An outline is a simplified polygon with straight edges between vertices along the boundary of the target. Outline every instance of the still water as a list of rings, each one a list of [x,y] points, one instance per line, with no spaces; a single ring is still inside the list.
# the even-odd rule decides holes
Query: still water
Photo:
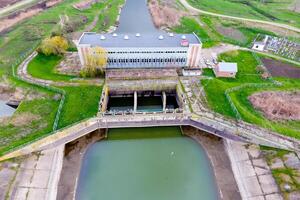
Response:
[[[6,106],[6,102],[1,100],[0,101],[0,117],[5,117],[10,116],[14,113],[15,109],[7,105]]]
[[[101,141],[94,144],[89,148],[84,156],[79,180],[76,198],[78,200],[179,200],[213,200],[218,199],[217,190],[211,166],[202,147],[195,141],[187,137],[181,136],[179,127],[161,127],[159,128],[112,129],[110,129],[108,140]]]
[[[152,19],[147,6],[147,0],[126,0],[126,3],[123,8],[120,15],[120,23],[116,31],[118,33],[155,33],[160,32],[160,31],[156,29],[152,21]]]

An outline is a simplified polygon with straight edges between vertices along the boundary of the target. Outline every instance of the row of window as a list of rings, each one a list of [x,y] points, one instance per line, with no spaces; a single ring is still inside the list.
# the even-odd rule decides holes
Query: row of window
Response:
[[[186,62],[186,58],[167,58],[163,59],[153,58],[146,58],[144,59],[108,59],[107,62],[110,63],[154,63],[158,62],[156,63],[162,62],[160,63],[165,62],[169,63],[176,62],[182,62],[182,63]]]
[[[128,52],[124,51],[108,51],[108,54],[118,54],[116,53],[121,54],[136,53],[134,54],[141,53],[187,53],[187,51],[126,51]]]

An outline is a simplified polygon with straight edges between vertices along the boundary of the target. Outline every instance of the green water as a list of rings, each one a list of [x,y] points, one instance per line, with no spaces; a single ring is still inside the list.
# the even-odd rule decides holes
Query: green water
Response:
[[[166,127],[162,128],[146,128],[124,129],[113,129],[109,131],[109,139],[104,141],[100,141],[89,148],[84,157],[77,189],[76,199],[83,200],[184,200],[213,200],[218,199],[217,190],[212,170],[204,151],[199,144],[189,138],[181,136],[179,128],[175,127]]]

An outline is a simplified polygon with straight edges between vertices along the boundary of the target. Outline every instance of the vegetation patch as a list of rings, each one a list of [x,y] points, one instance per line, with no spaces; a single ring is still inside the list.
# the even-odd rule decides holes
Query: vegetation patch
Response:
[[[294,0],[289,0],[285,1],[279,0],[267,1],[247,0],[249,1],[239,0],[238,1],[232,0],[213,0],[215,1],[207,0],[187,0],[191,5],[197,8],[212,12],[231,16],[235,16],[244,18],[248,18],[264,20],[271,21],[288,24],[298,27],[300,27],[300,22],[299,13],[291,11],[290,6],[294,4]]]
[[[29,74],[34,77],[37,78],[46,80],[63,81],[67,81],[73,78],[74,78],[74,76],[64,75],[56,73],[56,69],[55,68],[61,61],[63,57],[62,56],[52,55],[47,56],[43,54],[38,54],[29,64],[27,69]]]
[[[5,119],[6,123],[1,123],[0,128],[0,156],[6,151],[14,148],[33,140],[46,135],[52,131],[52,128],[59,102],[50,97],[47,99],[37,99],[29,101],[23,101],[20,105],[17,110],[11,118]]]
[[[187,17],[183,17],[182,19],[181,17],[181,24],[178,26],[172,28],[172,31],[179,33],[193,33],[193,32],[200,38],[203,43],[203,48],[207,48],[215,45],[217,42],[211,38],[204,27],[200,26],[198,22],[195,19]]]
[[[272,120],[300,120],[300,92],[280,92],[269,91],[265,92],[255,93],[248,97],[249,100],[254,107],[262,111],[265,117]]]
[[[254,93],[268,90],[269,91],[292,91],[300,87],[300,80],[282,78],[276,80],[281,82],[283,85],[275,85],[270,79],[262,79],[261,76],[257,70],[257,65],[259,64],[250,52],[242,51],[234,51],[219,55],[219,60],[223,60],[227,62],[237,62],[238,66],[238,71],[236,79],[222,78],[214,78],[201,80],[201,83],[204,87],[208,104],[213,110],[226,116],[234,118],[238,117],[233,109],[231,104],[233,104],[236,109],[243,120],[280,133],[286,135],[297,138],[300,138],[299,131],[300,125],[300,121],[272,121],[268,119],[260,112],[254,108],[248,98],[250,96]],[[230,89],[240,87],[240,89],[228,92]],[[241,87],[245,85],[248,87]]]
[[[87,118],[92,117],[96,115],[98,111],[98,106],[102,90],[102,86],[97,86],[83,85],[81,86],[74,87],[70,86],[66,87],[61,87],[66,93],[66,98],[64,106],[62,110],[58,126],[58,128],[62,128],[69,125]]]

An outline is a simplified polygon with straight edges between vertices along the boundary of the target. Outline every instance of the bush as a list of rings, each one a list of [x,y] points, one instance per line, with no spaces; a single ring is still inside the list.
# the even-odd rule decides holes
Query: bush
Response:
[[[49,55],[61,55],[65,53],[65,52],[68,48],[68,42],[64,37],[60,36],[52,36],[54,37],[47,38],[43,40],[41,45],[40,46],[37,50],[38,52],[48,56]]]
[[[98,69],[96,68],[87,67],[83,68],[80,72],[80,77],[85,78],[91,78],[100,77],[104,75],[104,74],[103,70]]]

